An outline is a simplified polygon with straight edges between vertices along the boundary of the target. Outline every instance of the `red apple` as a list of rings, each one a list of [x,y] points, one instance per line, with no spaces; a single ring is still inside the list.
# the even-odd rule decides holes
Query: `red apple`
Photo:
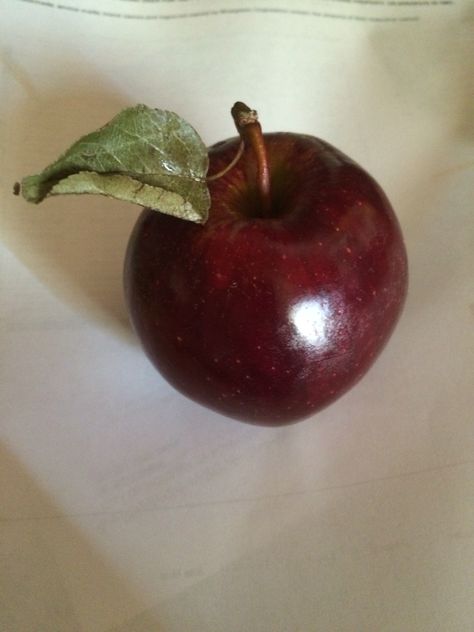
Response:
[[[240,160],[220,178],[209,183],[212,203],[208,223],[199,225],[144,209],[135,227],[127,251],[124,275],[126,297],[133,325],[152,363],[174,387],[192,399],[228,416],[252,422],[273,425],[290,423],[313,414],[343,394],[365,374],[389,338],[402,309],[407,289],[407,257],[399,225],[385,194],[369,174],[338,150],[315,137],[290,133],[260,134],[266,153],[271,191],[265,205],[261,192],[262,172],[257,153],[248,146]],[[211,174],[223,170],[232,161],[239,147],[238,137],[215,145],[209,151]]]

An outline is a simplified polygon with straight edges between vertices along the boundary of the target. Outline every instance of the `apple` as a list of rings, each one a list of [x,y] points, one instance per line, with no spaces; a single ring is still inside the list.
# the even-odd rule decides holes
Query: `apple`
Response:
[[[287,424],[312,415],[342,395],[365,374],[387,342],[401,313],[407,290],[407,256],[399,224],[385,193],[369,174],[340,151],[317,137],[293,133],[262,133],[259,124],[244,104],[235,104],[233,113],[240,136],[214,145],[209,151],[209,174],[221,174],[208,180],[211,202],[207,223],[201,225],[145,209],[140,216],[129,241],[124,268],[125,295],[132,323],[152,363],[176,389],[193,400],[227,416],[255,423],[273,425]]]
[[[27,176],[14,186],[14,193],[36,204],[55,194],[99,194],[145,206],[130,238],[124,265],[125,295],[132,323],[151,361],[171,384],[193,400],[229,416],[255,423],[276,425],[294,422],[317,412],[348,390],[365,374],[387,341],[401,313],[407,290],[407,259],[400,226],[385,194],[369,174],[333,146],[312,136],[292,133],[263,133],[256,112],[238,101],[231,110],[240,137],[216,144],[208,150],[194,128],[175,113],[140,104],[124,109],[103,127],[83,137],[39,174]]]

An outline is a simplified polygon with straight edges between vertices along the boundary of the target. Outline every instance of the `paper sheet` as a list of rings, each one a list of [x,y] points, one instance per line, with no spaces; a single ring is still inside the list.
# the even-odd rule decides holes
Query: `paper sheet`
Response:
[[[0,124],[1,155],[0,266],[1,337],[0,374],[0,630],[7,632],[198,632],[419,631],[473,629],[474,505],[474,225],[472,203],[472,6],[463,1],[213,0],[136,1],[122,0],[19,1],[1,1]],[[77,137],[103,124],[123,107],[139,102],[175,111],[195,126],[208,144],[235,134],[228,110],[237,98],[258,109],[265,130],[296,130],[324,138],[361,163],[384,187],[400,219],[409,252],[410,290],[405,312],[390,343],[364,380],[343,398],[313,418],[293,426],[275,429],[242,425],[200,407],[174,392],[149,364],[130,329],[122,297],[121,278],[124,250],[139,209],[105,199],[55,198],[36,208],[11,195],[12,182],[47,165]]]

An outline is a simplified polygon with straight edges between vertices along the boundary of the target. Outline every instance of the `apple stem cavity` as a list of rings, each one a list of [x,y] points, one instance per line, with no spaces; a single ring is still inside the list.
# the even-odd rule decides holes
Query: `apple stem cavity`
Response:
[[[240,136],[245,146],[251,148],[255,155],[257,162],[257,183],[260,197],[262,216],[269,217],[271,213],[270,172],[266,149],[261,126],[258,120],[258,116],[256,111],[251,109],[245,104],[241,102],[236,102],[232,108],[231,113]]]

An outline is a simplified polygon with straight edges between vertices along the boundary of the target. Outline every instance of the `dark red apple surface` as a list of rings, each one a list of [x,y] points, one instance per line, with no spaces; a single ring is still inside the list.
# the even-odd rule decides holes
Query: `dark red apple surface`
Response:
[[[202,226],[146,209],[141,214],[129,242],[124,271],[125,291],[132,322],[150,360],[170,383],[188,397],[223,414],[250,422],[275,425],[297,421],[323,408],[346,391],[364,375],[389,338],[403,306],[407,287],[407,258],[399,224],[383,191],[364,170],[332,146],[314,137],[288,133],[264,134],[271,179],[271,201],[269,213],[263,218],[257,186],[257,164],[251,149],[222,177],[209,183],[211,198],[210,219]],[[211,147],[209,174],[223,170],[234,158],[239,145],[238,137]]]

